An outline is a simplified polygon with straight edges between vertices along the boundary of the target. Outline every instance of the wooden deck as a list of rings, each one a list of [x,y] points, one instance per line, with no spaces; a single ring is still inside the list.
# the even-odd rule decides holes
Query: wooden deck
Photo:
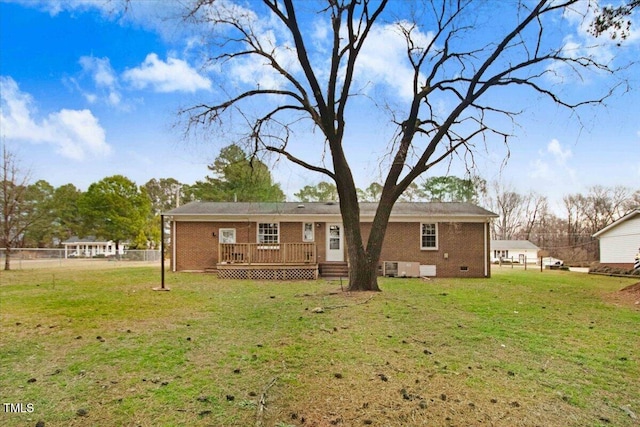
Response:
[[[285,280],[313,280],[318,278],[318,269],[316,245],[312,243],[279,243],[267,244],[245,243],[236,243],[232,244],[219,244],[217,270],[220,278],[240,279]]]
[[[218,265],[233,264],[253,265],[257,264],[264,265],[298,265],[317,264],[316,255],[316,245],[312,243],[279,243],[267,244],[245,243],[236,243],[232,244],[219,244],[218,259]]]

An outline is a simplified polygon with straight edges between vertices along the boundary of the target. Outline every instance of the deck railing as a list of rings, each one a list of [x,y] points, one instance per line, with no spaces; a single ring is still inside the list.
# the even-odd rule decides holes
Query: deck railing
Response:
[[[256,264],[277,264],[281,265],[302,264],[316,264],[316,245],[312,243],[271,243],[267,244],[251,243],[227,243],[225,244],[219,244],[218,259],[220,264],[243,264],[247,265]]]

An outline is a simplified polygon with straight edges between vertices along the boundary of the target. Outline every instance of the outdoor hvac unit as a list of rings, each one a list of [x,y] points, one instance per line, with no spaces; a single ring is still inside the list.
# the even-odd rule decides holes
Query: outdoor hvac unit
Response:
[[[389,261],[385,261],[383,264],[383,275],[389,277],[420,277],[420,264],[417,262]]]

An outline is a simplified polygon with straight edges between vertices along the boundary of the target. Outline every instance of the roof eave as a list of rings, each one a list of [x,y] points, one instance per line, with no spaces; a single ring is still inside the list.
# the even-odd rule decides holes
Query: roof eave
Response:
[[[633,209],[634,210],[610,224],[601,230],[592,235],[592,237],[597,238],[626,221],[632,218],[640,213],[640,208]]]

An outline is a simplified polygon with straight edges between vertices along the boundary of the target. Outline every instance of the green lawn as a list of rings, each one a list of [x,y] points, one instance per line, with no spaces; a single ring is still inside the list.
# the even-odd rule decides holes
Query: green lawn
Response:
[[[3,405],[1,426],[78,426],[452,426],[631,426],[640,424],[640,309],[616,302],[615,293],[635,280],[563,272],[496,270],[491,279],[380,279],[383,293],[341,293],[340,282],[276,282],[218,281],[214,275],[166,273],[170,292],[153,292],[160,279],[158,269],[135,268],[112,270],[27,270],[0,273],[0,395]]]

